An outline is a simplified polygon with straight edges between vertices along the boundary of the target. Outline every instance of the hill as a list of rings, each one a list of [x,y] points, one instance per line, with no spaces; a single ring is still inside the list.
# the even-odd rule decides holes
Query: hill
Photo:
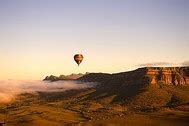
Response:
[[[47,76],[45,78],[44,81],[48,80],[47,81],[59,81],[59,80],[75,80],[85,75],[85,74],[79,73],[79,74],[74,74],[74,73],[71,74],[70,75],[61,75],[59,77],[58,76],[54,76],[54,75]],[[87,74],[87,73],[86,74]]]
[[[136,70],[132,71],[113,74],[93,73],[84,76],[78,79],[84,81],[91,81],[101,83],[97,87],[95,92],[89,95],[91,99],[97,100],[101,101],[106,104],[117,103],[125,104],[139,107],[143,108],[144,107],[157,107],[179,105],[189,103],[189,67],[147,67],[145,68],[140,68]]]
[[[99,73],[91,73],[77,79],[84,81],[92,81],[103,82],[110,80],[115,80],[117,84],[118,82],[123,84],[123,82],[118,81],[120,80],[125,81],[125,84],[128,85],[143,83],[156,84],[160,83],[174,85],[185,85],[189,84],[189,67],[146,67],[144,68],[140,68],[136,70],[127,72],[117,73],[113,74]]]

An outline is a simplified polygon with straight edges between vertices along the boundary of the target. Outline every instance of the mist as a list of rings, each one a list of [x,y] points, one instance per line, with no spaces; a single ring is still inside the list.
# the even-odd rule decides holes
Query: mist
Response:
[[[138,68],[138,66],[141,67],[173,67],[178,66],[182,67],[189,66],[189,61],[183,61],[185,62],[177,63],[163,62],[157,62],[145,63],[137,65]]]
[[[13,99],[18,95],[24,93],[35,93],[40,91],[43,92],[53,92],[64,91],[74,89],[82,89],[94,87],[97,84],[93,82],[89,82],[71,81],[61,81],[51,82],[47,81],[31,80],[0,80],[0,103],[5,103],[9,102]]]

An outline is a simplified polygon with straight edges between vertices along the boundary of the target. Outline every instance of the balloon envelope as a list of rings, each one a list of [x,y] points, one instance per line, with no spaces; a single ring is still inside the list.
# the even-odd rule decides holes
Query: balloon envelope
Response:
[[[74,57],[75,62],[78,64],[78,67],[79,65],[82,61],[83,59],[83,55],[81,54],[75,54]]]

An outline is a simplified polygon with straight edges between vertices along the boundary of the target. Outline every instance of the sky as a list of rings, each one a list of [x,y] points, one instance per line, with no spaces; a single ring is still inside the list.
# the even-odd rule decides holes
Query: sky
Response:
[[[113,73],[135,69],[139,67],[143,64],[153,64],[157,65],[178,64],[189,62],[189,0],[0,0],[0,79],[42,79],[47,75],[53,74],[54,75],[91,72],[104,72]],[[73,59],[75,53],[80,53],[84,55],[84,59],[79,68]]]

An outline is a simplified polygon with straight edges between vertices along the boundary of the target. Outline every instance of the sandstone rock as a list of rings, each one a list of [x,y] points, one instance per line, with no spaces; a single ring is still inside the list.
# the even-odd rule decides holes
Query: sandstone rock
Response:
[[[188,78],[189,78],[187,69],[189,68],[186,67],[149,67],[151,68],[146,68],[147,70],[147,74],[149,77],[150,82],[151,84],[155,84],[159,83],[166,84],[180,85],[184,85],[189,84]]]

